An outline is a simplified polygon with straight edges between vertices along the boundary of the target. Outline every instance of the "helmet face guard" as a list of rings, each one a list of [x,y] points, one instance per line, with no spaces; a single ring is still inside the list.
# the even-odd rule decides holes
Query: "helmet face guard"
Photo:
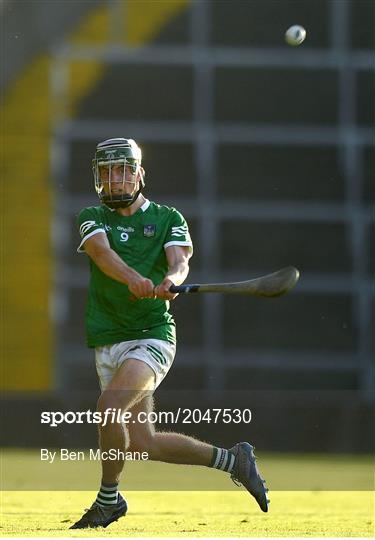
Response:
[[[101,202],[111,208],[126,208],[135,202],[144,187],[143,171],[141,168],[141,161],[142,157],[141,150],[133,139],[116,138],[105,140],[97,145],[95,156],[92,162],[92,166],[96,191]],[[129,193],[129,185],[133,185],[133,190]],[[140,186],[136,190],[137,180]]]

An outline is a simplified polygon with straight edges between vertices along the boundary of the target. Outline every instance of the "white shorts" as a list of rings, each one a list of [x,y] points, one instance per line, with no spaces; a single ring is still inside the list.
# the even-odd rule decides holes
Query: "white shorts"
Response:
[[[155,374],[155,385],[154,390],[158,387],[168,372],[174,360],[176,349],[175,345],[167,341],[156,339],[141,339],[122,342],[116,344],[97,347],[95,349],[95,355],[96,367],[102,392],[105,389],[117,371],[126,359],[136,359],[144,362],[149,365]]]

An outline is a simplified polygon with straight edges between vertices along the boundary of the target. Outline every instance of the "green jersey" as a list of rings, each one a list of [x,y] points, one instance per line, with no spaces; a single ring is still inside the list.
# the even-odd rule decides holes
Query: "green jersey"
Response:
[[[106,234],[111,247],[125,263],[143,276],[150,279],[156,285],[162,282],[168,269],[165,248],[172,245],[189,246],[192,252],[192,243],[186,221],[176,209],[154,203],[147,200],[132,216],[123,216],[103,205],[83,209],[78,216],[78,222],[81,238],[81,242],[77,252],[84,253],[84,244],[87,239],[100,232]],[[169,312],[169,302],[159,299],[134,299],[127,286],[105,275],[90,258],[90,281],[85,320],[88,346],[93,347],[112,344],[130,340],[151,338],[164,340],[175,343],[175,324],[172,316]]]

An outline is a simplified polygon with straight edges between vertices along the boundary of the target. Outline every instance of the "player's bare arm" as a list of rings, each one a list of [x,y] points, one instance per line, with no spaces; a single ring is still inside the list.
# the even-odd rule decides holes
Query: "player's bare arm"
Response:
[[[142,276],[136,271],[127,265],[111,247],[105,233],[98,233],[87,239],[84,245],[84,248],[87,254],[95,263],[103,273],[115,280],[127,285],[132,294],[137,298],[154,297],[154,285],[151,280]]]
[[[166,255],[169,269],[162,283],[155,287],[154,292],[157,298],[168,300],[174,299],[178,294],[169,292],[170,285],[179,285],[184,282],[189,272],[189,261],[191,254],[189,248],[186,246],[173,245],[166,248]]]

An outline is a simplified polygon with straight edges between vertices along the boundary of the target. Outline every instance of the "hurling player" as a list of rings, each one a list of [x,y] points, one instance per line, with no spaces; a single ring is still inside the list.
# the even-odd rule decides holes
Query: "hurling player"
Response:
[[[267,491],[257,469],[252,445],[245,442],[239,443],[229,450],[213,446],[179,433],[156,431],[153,423],[137,422],[138,414],[153,411],[153,394],[171,368],[176,350],[175,324],[168,305],[177,295],[168,291],[171,286],[182,284],[187,277],[193,248],[186,220],[176,209],[154,203],[146,199],[143,193],[145,172],[141,164],[141,150],[133,139],[115,138],[98,143],[93,161],[95,187],[100,200],[100,206],[84,208],[78,218],[81,240],[78,251],[87,254],[90,265],[90,282],[86,317],[87,345],[95,349],[96,367],[102,392],[98,402],[98,410],[103,414],[109,408],[132,412],[132,420],[126,427],[121,423],[108,423],[100,428],[100,448],[103,453],[113,449],[132,452],[147,452],[149,459],[171,463],[201,465],[226,471],[252,494],[264,512],[268,510]],[[127,503],[117,489],[124,464],[124,459],[102,460],[102,479],[96,499],[89,510],[73,525],[71,529],[105,527],[127,513]]]

